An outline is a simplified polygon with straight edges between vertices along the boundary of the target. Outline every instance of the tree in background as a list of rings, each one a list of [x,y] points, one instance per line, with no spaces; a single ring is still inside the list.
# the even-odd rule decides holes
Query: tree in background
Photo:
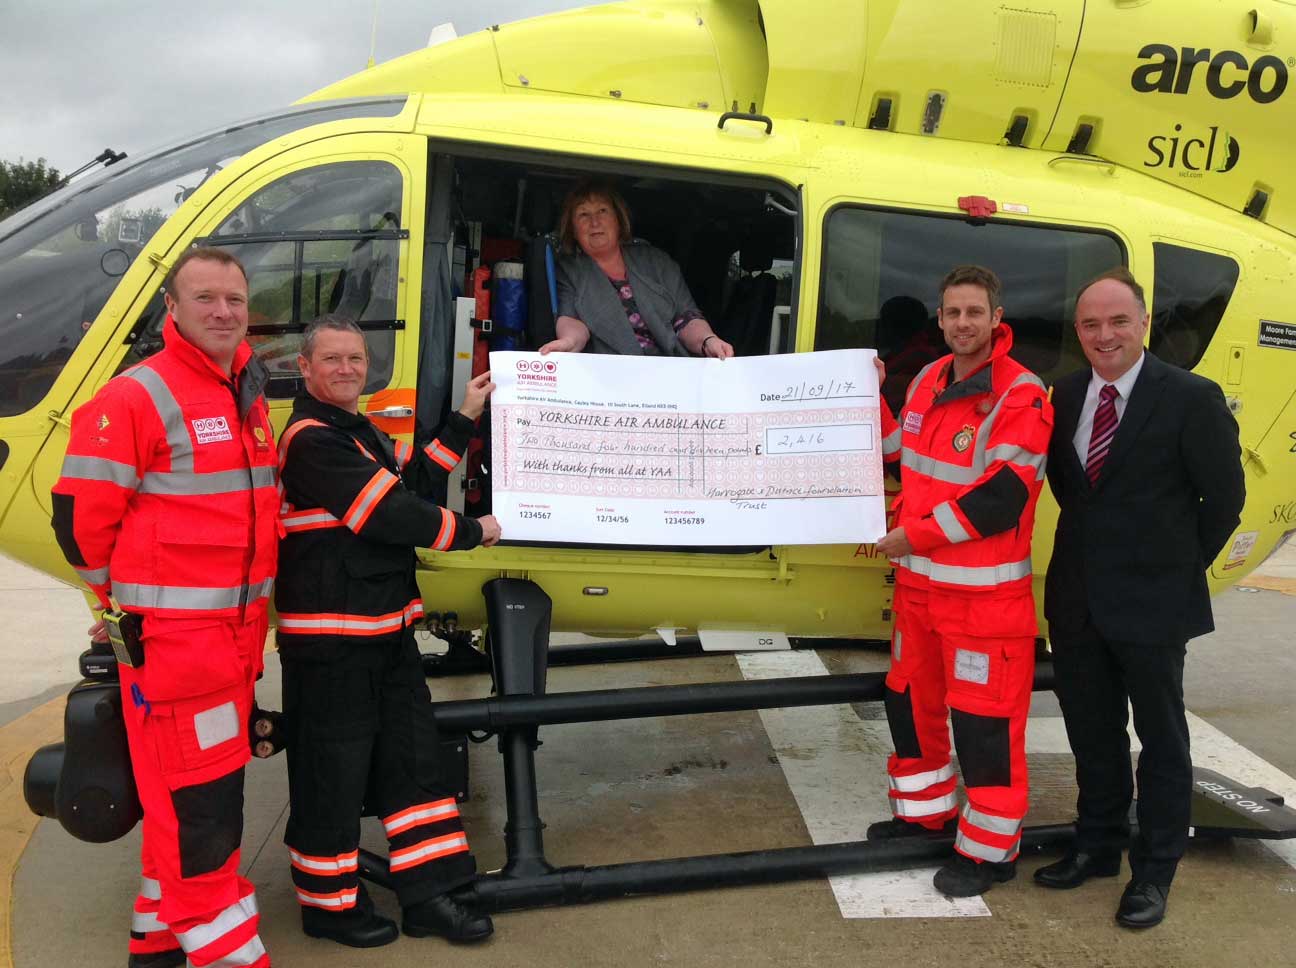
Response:
[[[4,218],[23,206],[57,187],[61,179],[59,170],[47,166],[44,157],[32,162],[25,162],[21,158],[16,162],[0,161],[0,219]]]

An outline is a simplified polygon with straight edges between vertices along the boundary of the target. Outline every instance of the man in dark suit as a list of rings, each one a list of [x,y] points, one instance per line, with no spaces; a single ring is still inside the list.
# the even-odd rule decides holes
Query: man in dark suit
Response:
[[[1149,927],[1163,920],[1170,884],[1187,842],[1192,776],[1183,692],[1183,672],[1187,641],[1214,629],[1205,572],[1239,522],[1245,495],[1237,426],[1216,383],[1164,363],[1143,350],[1149,322],[1142,288],[1124,268],[1103,274],[1080,291],[1074,325],[1091,368],[1063,377],[1054,387],[1055,426],[1047,466],[1048,481],[1061,510],[1046,586],[1045,604],[1057,676],[1057,690],[1075,759],[1079,794],[1076,844],[1062,860],[1036,871],[1037,884],[1072,889],[1091,877],[1118,875],[1133,791],[1126,710],[1131,704],[1139,740],[1137,833],[1130,844],[1131,878],[1121,898],[1115,919],[1127,927]]]

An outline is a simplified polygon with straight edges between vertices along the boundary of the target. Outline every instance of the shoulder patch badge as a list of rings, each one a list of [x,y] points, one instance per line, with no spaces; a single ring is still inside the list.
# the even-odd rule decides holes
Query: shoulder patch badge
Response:
[[[975,433],[975,428],[971,425],[966,425],[953,437],[952,444],[955,451],[959,453],[965,452],[971,445],[973,441]]]
[[[101,414],[96,425],[100,431],[106,430],[110,425],[109,417],[105,414]]]
[[[907,433],[920,433],[923,421],[923,414],[912,411],[906,412],[903,427],[903,431]]]

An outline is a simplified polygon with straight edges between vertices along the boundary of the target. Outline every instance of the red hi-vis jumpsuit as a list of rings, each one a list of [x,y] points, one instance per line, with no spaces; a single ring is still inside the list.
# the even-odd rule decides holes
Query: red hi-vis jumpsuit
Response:
[[[479,522],[427,501],[464,454],[473,423],[455,412],[439,436],[416,448],[380,433],[367,418],[301,395],[280,442],[284,532],[276,597],[289,756],[290,814],[285,837],[299,903],[306,909],[364,919],[369,903],[359,884],[357,861],[362,805],[379,816],[389,841],[392,884],[404,909],[468,882],[476,871],[452,789],[441,778],[429,694],[412,630],[424,611],[415,579],[415,547],[449,551],[476,547],[483,535]]]
[[[245,342],[238,348],[232,381],[166,319],[163,351],[110,381],[74,414],[62,475],[53,490],[53,526],[64,554],[106,607],[111,594],[124,610],[143,615],[144,666],[120,669],[128,743],[143,811],[142,884],[134,908],[129,951],[143,955],[182,947],[191,966],[269,966],[259,935],[257,904],[253,886],[238,875],[245,765],[250,757],[247,729],[255,682],[262,670],[268,606],[276,560],[276,455],[264,396],[266,372]]]
[[[898,424],[883,403],[884,456],[900,463],[902,484],[895,524],[903,528],[914,551],[897,561],[892,664],[887,678],[886,707],[895,749],[888,762],[891,804],[895,817],[936,828],[958,812],[946,716],[950,717],[968,799],[958,824],[956,850],[977,861],[1006,862],[1016,858],[1028,798],[1025,730],[1032,690],[1037,623],[1032,587],[1030,542],[1052,425],[1052,409],[1041,381],[1007,355],[1012,343],[1011,329],[1001,324],[993,331],[991,359],[963,380],[954,383],[952,355],[935,361],[914,377]]]

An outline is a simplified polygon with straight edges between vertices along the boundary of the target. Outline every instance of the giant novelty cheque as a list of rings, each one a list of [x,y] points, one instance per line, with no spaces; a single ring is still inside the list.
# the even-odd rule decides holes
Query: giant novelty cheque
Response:
[[[869,543],[885,534],[878,382],[871,349],[715,360],[578,354],[492,353],[492,501],[506,540],[668,546]]]

